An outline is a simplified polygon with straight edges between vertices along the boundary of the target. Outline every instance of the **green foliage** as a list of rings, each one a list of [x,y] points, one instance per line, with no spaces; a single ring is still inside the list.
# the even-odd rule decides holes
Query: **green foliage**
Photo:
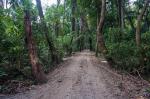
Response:
[[[58,50],[59,49],[60,56],[63,57],[69,54],[69,52],[72,46],[71,47],[72,43],[71,45],[72,40],[71,42],[72,36],[71,34],[67,34],[63,36],[59,36],[57,39],[57,44],[56,42],[57,46]]]
[[[136,46],[134,42],[132,41],[122,41],[124,42],[120,42],[112,44],[108,44],[107,46],[109,53],[107,57],[111,57],[115,63],[115,68],[116,68],[129,71],[131,72],[132,71],[135,69],[139,68],[137,67],[139,64],[138,56],[136,55],[138,55],[138,51],[136,50]]]
[[[105,31],[108,33],[106,34],[105,34],[107,39],[106,40],[107,43],[106,43],[108,50],[109,53],[108,54],[106,57],[108,58],[112,58],[115,64],[113,64],[114,67],[118,69],[123,70],[130,72],[136,73],[137,70],[141,72],[139,73],[145,74],[147,75],[150,69],[150,65],[149,67],[150,61],[150,44],[150,32],[142,33],[142,44],[141,49],[139,49],[137,48],[134,40],[133,41],[134,37],[135,36],[131,36],[128,32],[128,34],[125,33],[121,35],[120,34],[119,30],[114,28],[115,29],[109,29],[109,31]],[[144,63],[142,67],[140,65],[140,61],[139,57],[142,57]]]

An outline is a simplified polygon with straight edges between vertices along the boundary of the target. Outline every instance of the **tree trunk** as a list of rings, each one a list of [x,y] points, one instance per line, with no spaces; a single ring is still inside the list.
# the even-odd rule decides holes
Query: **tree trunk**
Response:
[[[75,32],[76,22],[75,18],[76,6],[77,1],[75,0],[70,1],[72,2],[72,32]]]
[[[80,23],[81,27],[81,32],[79,32],[83,34],[82,35],[87,35],[85,34],[86,32],[85,21],[83,13],[82,13],[80,17],[80,21],[81,25]],[[83,36],[82,39],[82,47],[83,49],[82,50],[86,48],[85,39],[86,39],[85,36]]]
[[[59,21],[60,21],[58,17],[59,17],[57,13],[55,16],[57,17],[57,20],[55,24],[55,31],[56,39],[60,34],[60,26],[61,26]],[[60,0],[57,0],[57,11],[58,13],[58,9],[60,4]]]
[[[150,1],[148,0],[146,0],[144,6],[141,11],[138,17],[137,16],[137,20],[136,33],[136,41],[137,47],[140,47],[141,43],[141,32],[140,34],[141,30],[141,22],[143,17],[145,13],[147,8]]]
[[[123,3],[124,5],[124,0],[117,0],[116,3],[116,5],[118,9],[118,21],[120,30],[123,31],[124,29],[124,7]]]
[[[56,50],[54,46],[52,38],[49,37],[48,32],[49,34],[48,28],[44,19],[43,11],[42,8],[41,4],[41,0],[36,0],[38,10],[39,14],[43,29],[43,31],[45,35],[46,40],[48,44],[50,52],[51,52],[51,55],[52,63],[56,64],[54,63],[59,63],[59,59],[58,59]]]
[[[144,4],[144,6],[141,11],[138,17],[137,18],[136,34],[136,43],[137,47],[140,51],[139,55],[140,53],[139,61],[140,65],[139,63],[140,67],[143,67],[144,63],[144,57],[142,56],[144,56],[141,50],[141,22],[145,13],[150,1],[148,0],[146,0]]]
[[[35,78],[37,82],[41,83],[45,83],[47,80],[45,75],[42,69],[42,67],[40,63],[39,64],[39,60],[37,54],[35,43],[33,39],[32,31],[31,26],[30,13],[27,9],[25,12],[24,20],[25,30],[27,42],[25,43],[27,43],[28,51],[30,59],[30,62],[32,66],[32,73]]]
[[[99,51],[98,44],[98,31],[96,34],[96,44],[95,53],[96,51],[95,55],[98,56]],[[99,22],[100,14],[99,15],[100,11],[100,9],[101,8],[97,7],[97,28],[99,26]]]
[[[124,0],[120,0],[121,4],[120,3],[121,9],[121,31],[124,31],[124,10],[123,9],[124,5],[122,4],[124,4]]]
[[[103,34],[102,32],[103,32],[104,21],[105,17],[106,4],[106,0],[102,0],[101,14],[100,20],[99,24],[97,28],[97,37],[98,47],[100,51],[104,54],[108,53],[107,52],[107,49],[105,45]]]
[[[77,50],[80,51],[81,51],[81,45],[80,47],[81,39],[80,37],[79,39],[80,35],[80,23],[78,18],[77,20],[77,25],[76,23],[77,27],[76,25],[77,29],[77,38],[79,38],[77,42]]]
[[[65,28],[65,23],[66,11],[66,0],[64,0],[64,4],[63,17],[63,27],[62,25],[63,29]],[[63,35],[64,33],[64,32],[63,30]]]
[[[59,7],[61,0],[57,0],[57,9]]]
[[[58,19],[55,24],[55,34],[57,38],[60,34],[59,33],[59,24]]]
[[[76,10],[77,2],[76,0],[71,0],[72,8],[72,17],[71,21],[72,19],[71,25],[72,23],[71,27],[72,25],[72,30],[71,28],[73,34],[76,30],[76,23],[75,14]],[[71,48],[70,46],[70,50],[69,54],[71,54],[73,50],[72,46],[73,36],[72,36],[70,44]]]
[[[83,33],[85,35],[84,39],[84,43],[83,41],[84,45],[84,49],[88,49],[92,50],[92,38],[91,38],[89,33],[90,33],[89,27],[86,15],[86,13],[82,12],[82,14],[80,14],[81,23],[80,21],[81,25],[80,23],[81,29],[81,33]],[[88,45],[89,43],[89,47]]]

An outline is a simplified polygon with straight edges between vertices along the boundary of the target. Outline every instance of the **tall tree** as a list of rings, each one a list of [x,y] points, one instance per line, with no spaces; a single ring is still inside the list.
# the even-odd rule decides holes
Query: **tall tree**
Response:
[[[106,48],[104,39],[103,34],[103,29],[105,17],[106,4],[106,0],[100,0],[102,1],[101,12],[100,20],[99,24],[97,28],[97,42],[99,50],[104,54],[108,53],[107,52],[107,48]]]
[[[118,5],[119,19],[119,26],[121,30],[124,30],[124,11],[123,8],[124,10],[124,6],[123,3],[124,5],[124,0],[118,0]]]
[[[57,21],[56,19],[55,26],[55,34],[57,38],[60,34],[60,18],[58,13],[60,4],[60,0],[57,0],[57,7],[56,14],[55,14]]]
[[[72,31],[75,32],[76,23],[75,14],[76,10],[77,2],[76,0],[71,0],[72,6]]]
[[[47,80],[45,75],[42,69],[42,65],[40,64],[36,49],[36,46],[34,41],[33,38],[31,25],[30,14],[29,10],[27,10],[23,11],[25,12],[24,21],[25,29],[26,37],[27,41],[26,39],[28,49],[28,53],[29,53],[30,60],[32,67],[32,71],[33,75],[35,78],[37,82],[42,83],[46,82]]]
[[[101,9],[99,5],[98,4],[99,3],[95,3],[97,4],[96,8],[97,8],[97,18],[96,16],[97,20],[96,19],[97,22],[97,28],[99,25],[100,17],[100,13]],[[96,35],[96,42],[97,40],[96,45],[95,52],[97,53],[95,53],[97,57],[99,52],[98,43],[98,32]]]
[[[57,7],[59,7],[61,0],[57,0]]]
[[[150,0],[146,0],[144,4],[144,6],[141,11],[137,18],[136,32],[136,43],[139,48],[141,44],[141,32],[140,34],[141,30],[141,22],[145,13],[150,1]]]
[[[71,11],[72,15],[71,19],[72,17],[71,22],[71,26],[72,26],[71,30],[73,34],[74,34],[74,33],[76,30],[76,20],[75,15],[77,4],[77,0],[71,0],[72,13]],[[70,46],[70,50],[69,54],[71,54],[73,49],[72,48],[73,36],[72,36],[70,44],[71,48]]]
[[[81,34],[82,32],[84,36],[83,41],[84,45],[82,45],[84,49],[85,47],[87,50],[88,46],[91,51],[92,49],[92,43],[90,35],[89,25],[87,19],[85,10],[83,10],[80,14],[80,22],[81,30]]]
[[[48,32],[49,34],[48,28],[46,24],[43,12],[41,4],[41,0],[36,0],[38,10],[39,14],[43,29],[43,31],[45,35],[46,40],[48,44],[50,52],[51,52],[51,58],[53,63],[58,63],[59,59],[58,59],[56,50],[54,46],[52,38],[49,37]],[[60,0],[58,0],[58,1],[59,1]]]
[[[62,5],[64,5],[63,14],[63,27],[64,29],[65,22],[66,12],[65,14],[66,8],[66,0],[64,0],[64,4]]]

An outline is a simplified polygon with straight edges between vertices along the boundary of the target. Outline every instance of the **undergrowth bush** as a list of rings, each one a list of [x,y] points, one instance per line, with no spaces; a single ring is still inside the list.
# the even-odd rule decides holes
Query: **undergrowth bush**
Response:
[[[131,34],[123,33],[121,39],[116,38],[116,35],[119,34],[120,34],[118,29],[109,29],[112,31],[106,31],[110,34],[107,38],[106,41],[108,43],[106,43],[108,50],[108,55],[107,53],[106,58],[110,58],[112,59],[114,64],[112,64],[113,67],[122,70],[127,71],[131,73],[137,73],[137,71],[141,74],[145,75],[149,74],[150,70],[150,38],[150,32],[142,33],[142,42],[141,47],[139,50],[137,47],[134,38],[135,40],[135,37],[130,35]],[[140,64],[141,60],[140,61],[140,57],[142,57],[143,64]],[[113,32],[111,33],[108,32]],[[126,38],[127,37],[129,38]]]
[[[114,67],[120,69],[129,71],[133,71],[133,69],[138,68],[139,63],[138,58],[138,50],[137,52],[135,44],[127,41],[122,42],[113,44],[107,44],[107,47],[109,52],[107,56],[107,57],[111,57],[113,60],[115,64]]]

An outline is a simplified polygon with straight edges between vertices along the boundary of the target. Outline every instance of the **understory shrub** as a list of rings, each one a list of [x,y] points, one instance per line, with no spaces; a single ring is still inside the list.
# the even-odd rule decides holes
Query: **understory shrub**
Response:
[[[114,61],[113,62],[112,66],[115,68],[122,70],[127,71],[131,73],[135,73],[139,72],[142,75],[148,75],[150,71],[150,39],[150,32],[142,33],[141,35],[142,39],[141,48],[137,48],[135,40],[132,40],[136,38],[131,36],[126,33],[122,33],[122,37],[119,41],[115,36],[116,34],[114,32],[119,33],[119,30],[115,29],[114,30],[110,29],[113,31],[109,31],[107,32],[112,32],[107,38],[106,41],[106,45],[108,49],[108,55],[107,53],[106,58],[110,58]],[[130,38],[124,38],[124,34],[125,36]],[[142,65],[141,62],[141,60],[142,61]],[[141,59],[142,57],[142,60]]]

